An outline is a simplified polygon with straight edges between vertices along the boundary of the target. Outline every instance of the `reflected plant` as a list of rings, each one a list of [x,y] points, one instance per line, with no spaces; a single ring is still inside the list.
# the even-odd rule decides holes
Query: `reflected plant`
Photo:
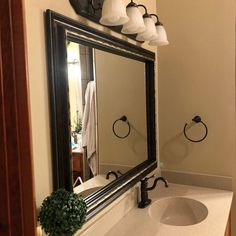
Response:
[[[78,135],[82,129],[82,120],[83,119],[80,118],[76,119],[74,130]]]
[[[82,128],[82,119],[80,118],[76,118],[74,119],[75,121],[75,126],[73,127],[72,128],[71,134],[73,138],[75,143],[77,144],[77,135],[81,132]]]

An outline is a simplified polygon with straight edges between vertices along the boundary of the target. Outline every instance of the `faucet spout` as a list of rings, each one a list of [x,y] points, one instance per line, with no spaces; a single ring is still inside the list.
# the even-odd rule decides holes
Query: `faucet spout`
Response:
[[[148,206],[151,202],[151,199],[148,198],[148,191],[149,191],[153,190],[156,186],[158,181],[160,181],[164,182],[166,188],[167,186],[168,188],[168,182],[163,177],[159,177],[154,180],[153,186],[149,187],[148,186],[148,179],[152,178],[153,177],[155,176],[152,176],[148,178],[143,178],[145,179],[141,180],[141,200],[138,205],[139,208],[144,208]]]
[[[110,175],[114,175],[116,180],[118,177],[117,173],[113,171],[109,171],[106,176],[106,179],[109,179]]]
[[[147,188],[148,191],[153,190],[156,186],[158,181],[160,181],[164,182],[166,189],[168,186],[168,181],[162,177],[159,177],[155,179],[152,187]]]

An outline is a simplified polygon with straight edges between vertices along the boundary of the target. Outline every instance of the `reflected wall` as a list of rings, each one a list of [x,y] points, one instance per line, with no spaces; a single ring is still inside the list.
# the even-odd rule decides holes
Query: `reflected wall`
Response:
[[[97,89],[98,119],[98,124],[99,136],[98,143],[101,172],[106,172],[110,169],[120,170],[121,172],[125,172],[147,159],[147,137],[146,114],[146,97],[145,74],[145,64],[141,62],[133,60],[99,50],[95,50],[96,79]],[[126,139],[120,139],[115,136],[112,131],[112,126],[114,121],[124,115],[126,115],[131,126],[131,133]],[[123,137],[127,132],[127,126],[121,122],[116,124],[116,131]]]
[[[83,184],[83,187],[75,189],[78,192],[85,187],[84,183],[93,185],[97,175],[106,175],[108,172],[113,171],[120,175],[125,173],[139,164],[148,159],[147,145],[146,104],[146,84],[145,64],[142,62],[79,44],[72,41],[67,41],[67,63],[68,75],[69,97],[70,120],[72,159],[72,175],[73,187]],[[125,138],[119,138],[115,135],[114,131],[120,136],[125,136],[129,128],[126,122],[119,121],[115,123],[114,130],[112,129],[114,122],[124,115],[127,117],[130,127],[130,134]],[[91,82],[95,85],[95,89],[91,91]],[[110,181],[114,180],[114,175]]]

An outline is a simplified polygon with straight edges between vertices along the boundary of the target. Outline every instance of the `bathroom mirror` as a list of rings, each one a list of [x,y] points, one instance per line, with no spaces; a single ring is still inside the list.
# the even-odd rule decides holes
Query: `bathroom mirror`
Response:
[[[136,183],[142,178],[156,168],[155,111],[155,99],[154,68],[155,54],[149,51],[79,23],[57,13],[47,10],[45,15],[47,47],[51,122],[53,159],[53,167],[54,189],[63,188],[77,193],[83,196],[89,208],[87,218],[88,219]],[[112,171],[111,175],[106,175]]]
[[[146,115],[145,65],[144,63],[84,45],[71,41],[68,35],[67,50],[68,80],[69,88],[70,119],[71,131],[73,186],[77,192],[83,192],[86,187],[88,179],[90,187],[97,175],[105,175],[111,171],[115,172],[110,174],[108,183],[133,168],[147,159],[147,138]],[[129,123],[119,121],[114,122],[123,115],[126,115]],[[95,101],[86,101],[91,98],[87,96],[91,96]],[[130,134],[124,138],[124,137],[130,130]],[[122,138],[116,136],[117,132]],[[114,123],[114,133],[112,128]]]

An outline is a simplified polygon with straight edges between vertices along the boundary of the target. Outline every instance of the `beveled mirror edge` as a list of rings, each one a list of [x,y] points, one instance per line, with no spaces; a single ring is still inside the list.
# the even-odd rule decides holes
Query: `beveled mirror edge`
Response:
[[[148,159],[132,169],[122,176],[95,193],[88,196],[85,200],[89,207],[87,219],[89,219],[134,185],[141,179],[157,167],[156,156],[155,114],[155,79],[154,70],[155,54],[149,51],[90,27],[50,10],[46,10],[45,15],[46,39],[47,50],[48,68],[51,120],[52,149],[53,174],[54,190],[62,187],[72,192],[71,169],[70,156],[65,159],[66,152],[70,153],[70,149],[69,144],[70,140],[69,133],[69,125],[62,124],[62,120],[69,124],[68,105],[68,99],[62,100],[58,102],[57,98],[61,98],[62,93],[66,94],[65,86],[66,68],[66,60],[62,58],[66,53],[66,46],[67,30],[78,33],[87,36],[82,38],[83,43],[91,45],[90,37],[106,44],[105,48],[100,45],[103,50],[111,52],[145,62],[146,68],[146,98],[148,153]],[[125,48],[124,52],[115,51],[115,49],[109,48],[107,44],[115,46],[115,48]]]

